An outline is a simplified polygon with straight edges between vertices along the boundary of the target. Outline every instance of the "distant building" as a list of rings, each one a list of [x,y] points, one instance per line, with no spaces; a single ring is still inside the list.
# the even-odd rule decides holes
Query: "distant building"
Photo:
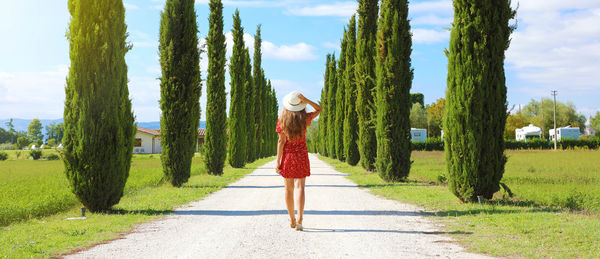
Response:
[[[593,136],[595,136],[596,132],[595,131],[591,126],[591,116],[586,122],[585,124],[584,135]]]
[[[574,127],[569,126],[565,127],[557,128],[557,133],[556,135],[557,141],[561,141],[561,139],[574,139],[574,140],[578,139],[580,135],[580,131],[579,127]],[[549,134],[550,140],[554,140],[555,136],[554,129],[549,129]]]
[[[161,153],[162,149],[160,135],[160,130],[149,129],[141,127],[137,127],[137,131],[135,136],[135,140],[133,154],[152,154]],[[197,142],[196,151],[198,151],[199,147],[204,143],[205,129],[198,129],[198,138]]]
[[[542,130],[542,129],[538,127],[531,124],[525,127],[515,129],[515,136],[517,141],[524,141],[536,138],[541,138]]]
[[[134,147],[133,154],[148,154],[161,153],[162,149],[160,139],[160,133],[158,130],[154,130],[141,127],[137,127],[137,131],[135,137]]]
[[[411,128],[411,141],[414,142],[425,142],[427,137],[427,131],[428,130],[424,129]]]

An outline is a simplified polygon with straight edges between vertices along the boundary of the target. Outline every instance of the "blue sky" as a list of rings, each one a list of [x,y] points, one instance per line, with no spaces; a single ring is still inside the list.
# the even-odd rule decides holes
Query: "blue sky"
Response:
[[[507,51],[505,63],[509,106],[528,103],[531,99],[550,98],[550,90],[558,90],[558,101],[573,101],[580,112],[588,117],[600,109],[600,1],[594,0],[563,1],[559,0],[521,0],[519,4],[517,19],[518,28],[512,36],[511,48]],[[64,101],[64,86],[69,64],[69,47],[65,35],[70,17],[67,8],[67,1],[18,1],[0,0],[0,118],[53,119],[62,117]],[[253,46],[252,38],[258,24],[262,24],[263,52],[263,67],[268,78],[271,79],[280,99],[289,91],[298,89],[311,99],[319,99],[322,86],[325,55],[332,52],[339,54],[339,44],[344,28],[357,6],[356,1],[276,0],[258,1],[224,1],[225,31],[228,35],[228,49],[232,46],[230,31],[233,11],[239,8],[246,35],[246,44]],[[125,4],[129,38],[134,47],[126,56],[129,72],[129,86],[134,112],[138,121],[158,121],[161,114],[158,104],[160,70],[157,51],[160,14],[165,0],[126,0]],[[445,96],[447,61],[442,51],[448,47],[449,33],[446,29],[452,20],[452,5],[450,0],[410,1],[410,16],[413,33],[413,47],[412,62],[415,73],[411,92],[424,93],[426,104]],[[208,35],[208,0],[196,0],[196,8],[200,39]],[[205,116],[206,93],[204,84],[201,101],[203,121]],[[201,62],[202,77],[206,78],[207,60],[205,56]]]

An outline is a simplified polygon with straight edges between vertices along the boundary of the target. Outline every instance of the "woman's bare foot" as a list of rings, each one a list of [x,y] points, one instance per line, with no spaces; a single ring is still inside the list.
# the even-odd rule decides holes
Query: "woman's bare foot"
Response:
[[[295,228],[297,224],[296,225],[296,220],[297,219],[293,218],[291,219],[290,220],[290,226],[291,228]]]

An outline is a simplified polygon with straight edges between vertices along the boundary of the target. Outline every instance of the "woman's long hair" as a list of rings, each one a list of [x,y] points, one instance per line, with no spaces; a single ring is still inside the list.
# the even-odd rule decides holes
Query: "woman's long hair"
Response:
[[[293,139],[302,138],[305,131],[307,127],[307,123],[308,115],[305,109],[295,112],[290,111],[284,108],[281,117],[281,127],[286,136],[287,135],[289,139]]]

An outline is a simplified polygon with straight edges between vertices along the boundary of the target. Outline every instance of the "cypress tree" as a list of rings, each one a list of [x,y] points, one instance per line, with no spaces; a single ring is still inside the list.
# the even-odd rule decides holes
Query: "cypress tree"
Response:
[[[273,130],[277,127],[276,126],[278,115],[278,111],[279,107],[275,89],[273,88],[270,79],[268,82],[269,88],[271,88],[271,96],[273,105],[271,105],[271,122],[272,136],[271,147],[272,147],[271,151],[271,155],[276,155],[277,153],[277,146],[278,134]]]
[[[252,157],[256,159],[260,157],[261,150],[260,135],[262,134],[261,127],[260,123],[264,115],[264,111],[262,111],[262,103],[263,99],[259,98],[261,97],[260,92],[262,88],[261,63],[261,47],[262,43],[261,34],[261,25],[258,25],[254,39],[253,72],[252,70],[253,83],[252,88],[253,86],[252,98],[250,98],[253,103],[253,108],[252,112],[254,118],[250,134],[253,138],[252,144]]]
[[[339,160],[344,161],[343,133],[344,129],[343,126],[345,111],[345,99],[344,101],[345,90],[344,73],[346,64],[344,59],[346,59],[345,54],[347,46],[347,32],[345,28],[341,45],[341,51],[336,74],[337,85],[335,98],[336,102],[336,109],[335,124],[334,126],[335,130],[334,143],[336,152],[336,156]]]
[[[488,199],[499,189],[499,183],[503,175],[505,162],[503,135],[506,118],[506,90],[504,70],[504,54],[509,45],[509,36],[513,29],[508,23],[516,14],[510,7],[510,1],[480,0],[455,0],[453,4],[455,13],[448,54],[448,72],[446,100],[446,111],[444,122],[445,157],[449,176],[449,189],[463,202],[476,201],[478,194]]]
[[[264,112],[261,118],[260,131],[261,132],[260,139],[261,146],[260,150],[261,152],[259,157],[262,158],[266,157],[268,152],[268,148],[267,137],[268,133],[267,122],[268,118],[266,115],[269,109],[268,105],[265,100],[268,98],[268,89],[267,80],[265,75],[264,70],[261,69],[262,80],[261,85],[262,89],[261,90],[261,100],[264,100],[260,103],[262,104],[261,110]]]
[[[231,82],[230,81],[231,93],[229,119],[229,154],[228,159],[231,166],[235,168],[239,168],[244,167],[246,160],[246,126],[245,111],[246,107],[245,102],[247,98],[244,89],[246,80],[246,76],[244,72],[245,67],[244,54],[245,49],[243,35],[244,34],[237,8],[233,18],[234,19],[232,32],[234,45],[229,67]]]
[[[333,158],[337,158],[336,147],[335,142],[335,138],[336,104],[337,106],[336,100],[337,86],[336,63],[335,54],[333,54],[330,61],[329,66],[329,78],[327,98],[328,102],[328,107],[329,111],[327,125],[328,123],[327,134],[327,145],[329,157]]]
[[[322,90],[320,104],[322,108],[322,112],[320,113],[319,120],[319,149],[322,156],[328,156],[328,146],[327,141],[328,125],[328,116],[329,112],[328,101],[329,76],[330,69],[329,68],[331,60],[331,55],[327,54],[326,58],[326,62],[324,80],[324,86]]]
[[[68,37],[70,45],[70,58],[71,64],[66,82],[65,95],[63,152],[65,171],[72,191],[83,205],[93,212],[108,210],[120,200],[129,173],[133,147],[133,140],[135,132],[134,119],[131,109],[131,102],[128,95],[127,78],[127,66],[125,60],[125,55],[131,46],[126,43],[125,11],[121,0],[84,1],[80,0],[68,0],[68,8],[71,15]]]
[[[205,164],[210,174],[219,175],[223,174],[223,169],[226,156],[227,126],[225,80],[226,47],[225,38],[223,31],[223,18],[222,14],[223,6],[221,0],[211,0],[209,4],[210,11],[209,24],[209,34],[207,38],[208,58],[209,59],[207,81],[207,110],[206,133],[204,146],[205,150]]]
[[[254,153],[255,138],[252,133],[252,129],[254,124],[254,117],[253,113],[254,109],[254,102],[246,97],[252,96],[253,88],[252,68],[251,61],[248,48],[245,48],[244,55],[244,63],[245,85],[244,89],[246,98],[245,102],[246,108],[245,107],[246,117],[246,129],[245,133],[246,141],[246,161],[249,162],[256,160]]]
[[[356,165],[360,158],[357,142],[358,140],[358,120],[356,110],[356,92],[355,69],[356,41],[356,26],[355,15],[353,15],[349,23],[347,33],[347,45],[345,54],[346,58],[345,63],[346,68],[344,72],[345,96],[344,134],[343,133],[344,143],[344,153],[346,162],[351,165]]]
[[[161,14],[160,36],[159,50],[162,75],[160,79],[161,96],[160,105],[162,111],[161,120],[161,133],[162,150],[161,159],[165,178],[174,186],[178,187],[189,180],[192,160],[198,138],[198,126],[200,118],[200,107],[199,100],[201,92],[201,85],[196,17],[193,0],[168,0],[165,5],[165,9]]]
[[[413,75],[411,67],[411,36],[408,18],[408,2],[404,0],[400,1],[392,0],[382,0],[381,17],[379,21],[379,29],[377,43],[377,92],[377,122],[376,126],[377,148],[376,168],[381,178],[387,181],[397,181],[405,179],[410,171],[411,140],[410,127],[410,91]]]
[[[357,94],[356,109],[358,117],[359,141],[360,162],[363,167],[368,170],[374,170],[377,147],[375,132],[375,107],[373,94],[375,89],[376,81],[375,66],[375,46],[377,26],[378,6],[378,0],[359,0],[359,6],[357,11],[359,15],[358,32],[356,52],[355,74],[357,86]]]

